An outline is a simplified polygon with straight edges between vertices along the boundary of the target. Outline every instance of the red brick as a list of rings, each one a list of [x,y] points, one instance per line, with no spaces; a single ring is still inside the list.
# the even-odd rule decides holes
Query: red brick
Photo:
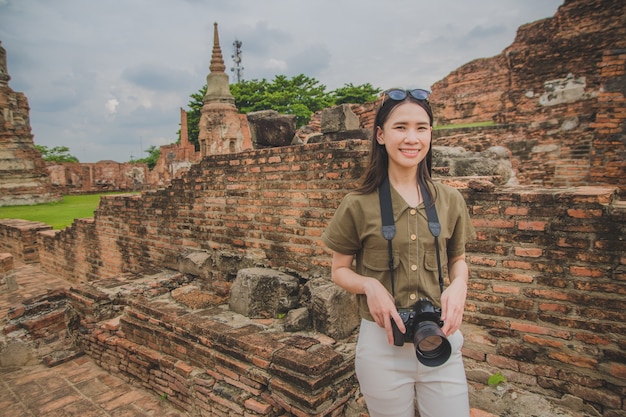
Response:
[[[598,361],[594,359],[577,355],[573,355],[567,354],[563,352],[549,352],[547,356],[558,361],[568,364],[574,365],[578,367],[586,368],[591,369],[596,369]]]
[[[527,257],[537,258],[542,256],[543,254],[543,249],[539,248],[516,247],[514,250],[516,256]]]
[[[260,401],[255,400],[253,397],[249,399],[244,402],[246,409],[250,410],[254,412],[262,415],[266,415],[270,413],[273,409],[271,405]]]
[[[624,380],[626,380],[626,366],[625,364],[617,363],[611,363],[609,366],[609,373],[614,377]]]
[[[530,324],[515,322],[511,322],[510,327],[514,330],[527,333],[531,333],[543,335],[547,335],[567,340],[570,340],[572,337],[570,333],[571,332],[548,328]]]

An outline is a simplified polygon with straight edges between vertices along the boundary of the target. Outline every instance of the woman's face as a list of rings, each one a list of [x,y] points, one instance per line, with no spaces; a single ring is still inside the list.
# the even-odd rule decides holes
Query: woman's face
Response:
[[[426,157],[431,145],[432,129],[429,122],[429,117],[426,111],[419,105],[410,101],[406,101],[393,109],[388,118],[381,128],[377,129],[377,139],[378,143],[384,145],[389,157],[389,168],[393,167],[402,169],[417,168],[418,164]]]

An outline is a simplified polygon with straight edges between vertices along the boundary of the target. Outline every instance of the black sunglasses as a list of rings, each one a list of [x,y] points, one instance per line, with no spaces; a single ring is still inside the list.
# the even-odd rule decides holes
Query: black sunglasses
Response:
[[[389,89],[384,92],[389,98],[395,101],[401,101],[407,98],[408,94],[412,97],[417,100],[427,100],[430,94],[430,91],[422,89],[403,90],[401,89]]]

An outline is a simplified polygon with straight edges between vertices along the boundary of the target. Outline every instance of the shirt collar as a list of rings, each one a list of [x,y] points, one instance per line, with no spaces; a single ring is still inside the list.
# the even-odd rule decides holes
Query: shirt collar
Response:
[[[390,184],[390,188],[393,207],[394,219],[396,222],[407,209],[411,208],[402,196],[396,191],[394,187]],[[420,207],[423,207],[423,203],[419,203],[421,204],[417,207],[419,213],[423,215],[421,212],[425,210],[420,210]]]

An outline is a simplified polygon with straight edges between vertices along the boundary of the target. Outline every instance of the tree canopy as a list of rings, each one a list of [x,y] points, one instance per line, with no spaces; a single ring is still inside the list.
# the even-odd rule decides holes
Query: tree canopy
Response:
[[[48,162],[55,162],[59,163],[64,162],[80,162],[77,158],[69,153],[69,147],[63,146],[57,146],[50,148],[44,145],[35,145],[36,149],[41,153],[43,159]]]
[[[314,113],[325,108],[341,104],[360,104],[376,100],[381,90],[368,84],[356,85],[349,83],[340,88],[328,92],[325,85],[313,78],[301,74],[290,78],[283,75],[277,75],[271,82],[265,79],[244,81],[230,85],[230,90],[235,100],[235,104],[239,111],[245,114],[256,111],[265,110],[274,110],[282,114],[292,114],[296,116],[296,127],[298,128],[307,124]],[[199,91],[190,95],[189,110],[187,114],[188,134],[189,140],[199,150],[198,140],[200,116],[207,87],[205,84]]]
[[[144,158],[133,160],[130,162],[141,163],[146,163],[151,171],[155,167],[158,160],[160,156],[160,147],[153,145],[144,151],[148,153],[148,156]]]

